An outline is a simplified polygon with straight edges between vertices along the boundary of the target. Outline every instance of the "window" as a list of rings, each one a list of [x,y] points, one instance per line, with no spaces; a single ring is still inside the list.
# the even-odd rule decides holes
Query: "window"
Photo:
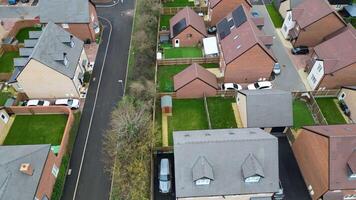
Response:
[[[65,54],[63,62],[65,66],[67,66],[69,61],[68,60],[68,59]]]
[[[187,34],[187,38],[189,39],[192,38],[192,34]]]
[[[5,116],[2,114],[1,113],[1,117],[4,121],[5,120]]]
[[[196,181],[195,184],[198,185],[209,185],[211,180],[209,179],[200,179]]]
[[[346,94],[344,92],[340,95],[339,99],[341,99],[341,100],[345,98]]]
[[[322,70],[322,65],[320,63],[317,68],[318,72],[321,72]]]
[[[239,35],[236,35],[234,38],[235,41],[238,37],[239,39]]]
[[[63,23],[62,26],[62,28],[67,29],[69,28],[69,25],[65,23]]]
[[[344,198],[344,200],[355,200],[356,198],[356,194],[348,194],[350,195],[345,195]]]
[[[352,174],[348,177],[351,179],[356,179],[356,174]]]
[[[253,177],[249,177],[245,179],[245,183],[256,183],[260,181],[261,177],[259,176],[251,176]]]
[[[287,26],[285,24],[283,27],[284,31],[287,31]]]
[[[59,168],[54,164],[52,168],[52,174],[57,178],[59,172]]]
[[[296,28],[297,33],[298,31],[299,33],[300,28],[298,25]]]
[[[312,82],[315,84],[317,81],[314,75],[312,75],[311,78]]]
[[[291,21],[292,17],[292,16],[291,12],[290,15],[288,17],[288,21]]]

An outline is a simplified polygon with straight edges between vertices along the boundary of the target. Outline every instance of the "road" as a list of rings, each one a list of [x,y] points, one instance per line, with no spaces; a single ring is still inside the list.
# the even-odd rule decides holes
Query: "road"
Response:
[[[286,51],[286,49],[282,43],[282,42],[278,36],[272,22],[266,9],[264,5],[254,5],[253,10],[258,12],[262,16],[263,16],[265,20],[264,28],[263,26],[262,31],[267,35],[275,36],[273,42],[273,44],[271,48],[275,56],[282,67],[281,74],[277,76],[273,82],[275,90],[276,89],[291,91],[305,91],[306,89],[298,73]]]
[[[67,177],[62,198],[62,200],[105,200],[109,199],[111,183],[111,175],[104,172],[104,164],[102,160],[102,140],[109,123],[111,112],[124,93],[124,84],[117,81],[126,79],[127,61],[130,43],[135,1],[126,1],[122,4],[120,3],[114,6],[97,8],[97,12],[100,20],[104,27],[103,38],[96,60],[86,101],[83,111],[80,125],[73,151],[70,163],[71,175]]]

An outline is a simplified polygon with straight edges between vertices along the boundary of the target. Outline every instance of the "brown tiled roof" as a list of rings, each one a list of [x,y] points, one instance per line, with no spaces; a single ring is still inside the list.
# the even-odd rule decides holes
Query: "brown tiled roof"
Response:
[[[174,91],[176,91],[182,88],[183,87],[196,79],[198,79],[204,82],[208,85],[216,89],[218,89],[217,79],[215,75],[196,63],[194,63],[181,72],[175,75],[173,79],[174,79]]]
[[[329,5],[325,0],[305,0],[292,10],[292,16],[294,21],[296,21],[301,28],[304,28],[318,20],[324,17],[333,12],[332,8]]]
[[[348,163],[347,161],[348,166],[354,175],[355,173],[356,175],[356,149],[354,149],[354,150],[350,157],[349,158]]]
[[[265,37],[264,33],[256,27],[253,21],[248,17],[248,13],[246,15],[248,20],[238,27],[239,28],[234,27],[231,29],[231,33],[222,40],[219,39],[224,58],[226,65],[228,64],[243,54],[248,50],[254,46],[258,45],[274,60],[276,60],[271,50],[267,48],[261,38]],[[242,5],[244,12],[247,13],[246,8]],[[230,18],[231,14],[230,14],[225,18]]]
[[[222,1],[224,0],[209,0],[210,4],[210,8],[213,8]],[[252,8],[252,3],[251,5],[250,0],[245,0],[246,4],[251,6]],[[233,1],[231,0],[225,0],[228,1]]]
[[[353,167],[355,165],[353,156],[356,148],[356,124],[348,124],[346,125],[338,125],[318,126],[314,126],[304,127],[304,129],[308,130],[320,135],[327,137],[329,141],[329,157],[329,190],[335,190],[356,189],[356,180],[349,179],[349,174],[348,163],[351,163]],[[319,148],[316,144],[314,148]]]
[[[318,57],[318,59],[324,60],[324,68],[326,74],[332,73],[350,65],[356,62],[356,30],[349,25],[345,31],[330,39],[314,47],[314,50]]]
[[[205,26],[203,18],[198,15],[195,11],[188,7],[186,7],[180,11],[174,16],[170,19],[170,32],[172,37],[173,35],[173,26],[183,19],[187,20],[186,21],[186,27],[190,26],[192,27],[202,34],[202,35],[207,36],[207,33],[206,26]],[[184,29],[181,31],[182,32]]]

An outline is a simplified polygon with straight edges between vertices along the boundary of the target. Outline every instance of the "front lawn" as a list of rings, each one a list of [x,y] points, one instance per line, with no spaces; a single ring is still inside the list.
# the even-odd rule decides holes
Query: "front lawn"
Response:
[[[28,27],[24,28],[18,31],[18,32],[15,37],[16,37],[16,39],[20,42],[18,43],[23,43],[25,39],[28,39],[29,37],[29,32],[32,31],[40,31],[43,29],[40,27]]]
[[[273,23],[276,28],[281,28],[283,24],[284,20],[279,12],[275,7],[273,4],[266,4],[266,7],[269,14]]]
[[[165,26],[165,30],[169,30],[170,28],[170,22],[169,24],[171,17],[172,19],[173,15],[161,15],[160,18],[160,26],[162,31]]]
[[[169,119],[168,123],[169,131],[169,144],[172,145],[173,143],[173,138],[172,131],[197,130],[208,129],[209,127],[205,110],[204,105],[204,99],[173,99],[173,115]]]
[[[189,2],[189,0],[167,0],[165,1],[167,2],[163,3],[163,7],[183,7],[187,6],[192,7],[194,6],[194,2]]]
[[[169,58],[195,58],[202,57],[203,55],[202,50],[201,48],[193,47],[180,47],[178,48],[164,48],[163,52],[164,56],[164,58],[168,59]]]
[[[51,114],[53,115],[17,115],[7,136],[4,142],[4,145],[16,145],[39,144],[43,144],[60,145],[66,124],[67,120],[67,115]]]
[[[235,98],[231,98],[213,97],[209,97],[211,98],[207,98],[207,101],[209,113],[211,124],[213,129],[228,128],[237,128],[237,126],[234,113],[232,107],[232,103],[236,102]]]
[[[8,52],[4,52],[2,56],[0,56],[0,73],[10,73],[12,72],[14,68],[14,64],[13,59],[20,56],[18,51],[10,51]]]
[[[334,98],[316,98],[317,103],[322,113],[329,125],[338,124],[345,124],[347,123],[344,118],[342,114],[340,112],[334,100],[337,100]]]
[[[298,129],[304,126],[310,126],[315,124],[312,114],[304,101],[298,100],[294,100],[293,103],[293,116],[294,128],[297,129]]]

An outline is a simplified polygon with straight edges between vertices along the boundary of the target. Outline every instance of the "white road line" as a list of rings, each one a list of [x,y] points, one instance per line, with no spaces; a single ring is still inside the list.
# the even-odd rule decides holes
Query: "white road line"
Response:
[[[98,16],[100,18],[104,20],[109,23],[110,29],[108,40],[106,47],[104,58],[102,66],[100,73],[98,84],[95,97],[90,120],[86,138],[82,156],[79,170],[77,178],[74,192],[73,196],[73,200],[75,200],[78,186],[82,168],[83,163],[86,151],[86,149],[90,133],[92,123],[97,101],[98,94],[100,87],[102,76],[106,60],[107,53],[110,42],[112,29],[112,25],[110,21],[104,17]]]

